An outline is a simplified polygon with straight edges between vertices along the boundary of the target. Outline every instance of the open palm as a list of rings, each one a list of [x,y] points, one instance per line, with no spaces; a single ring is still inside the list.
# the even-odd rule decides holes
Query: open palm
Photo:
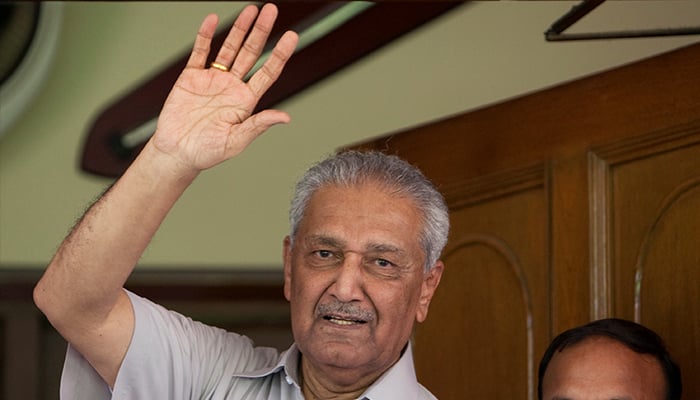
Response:
[[[259,14],[256,6],[248,6],[242,11],[234,24],[216,58],[216,63],[231,68],[229,72],[205,66],[217,21],[216,15],[209,15],[202,23],[186,67],[179,77],[170,93],[160,114],[153,144],[160,151],[175,158],[186,167],[198,170],[209,168],[240,153],[258,136],[274,124],[289,122],[289,115],[279,110],[264,110],[256,114],[252,113],[260,98],[278,78],[297,43],[297,34],[288,31],[282,36],[261,68],[253,74],[247,82],[243,80],[260,56],[277,15],[277,8],[269,3],[263,7]],[[253,30],[246,36],[254,22]]]

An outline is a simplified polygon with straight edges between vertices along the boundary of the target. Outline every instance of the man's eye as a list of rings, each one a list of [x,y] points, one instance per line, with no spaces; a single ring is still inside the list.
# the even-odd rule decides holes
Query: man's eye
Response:
[[[375,262],[379,267],[383,267],[384,268],[393,266],[394,264],[384,259],[377,259]]]
[[[333,256],[333,254],[331,251],[325,250],[319,250],[315,251],[316,255],[320,257],[321,258],[329,258]]]

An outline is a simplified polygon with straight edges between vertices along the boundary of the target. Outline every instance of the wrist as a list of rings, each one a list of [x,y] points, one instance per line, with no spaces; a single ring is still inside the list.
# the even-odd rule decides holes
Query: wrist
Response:
[[[187,188],[198,175],[200,171],[183,162],[176,157],[160,150],[150,140],[144,147],[129,169],[134,169],[136,173],[151,184],[158,186],[166,186],[174,188]]]

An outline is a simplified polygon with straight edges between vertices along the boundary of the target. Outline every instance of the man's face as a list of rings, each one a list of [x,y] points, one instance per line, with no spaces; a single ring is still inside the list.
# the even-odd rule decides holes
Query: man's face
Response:
[[[665,400],[665,380],[661,365],[653,356],[637,353],[615,340],[605,337],[594,337],[566,348],[553,356],[545,372],[542,384],[542,400]]]
[[[331,186],[321,187],[312,197],[297,231],[293,246],[285,239],[284,259],[285,267],[285,295],[291,304],[293,334],[305,361],[315,370],[351,383],[363,378],[374,379],[397,361],[411,334],[414,321],[422,322],[427,316],[429,302],[438,284],[443,267],[439,262],[429,274],[424,272],[424,253],[419,242],[421,218],[412,201],[391,195],[379,185],[365,184],[354,188]]]

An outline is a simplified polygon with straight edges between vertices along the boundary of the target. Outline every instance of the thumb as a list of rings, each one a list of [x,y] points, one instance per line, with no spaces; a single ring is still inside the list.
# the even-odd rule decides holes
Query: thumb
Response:
[[[242,148],[246,147],[259,136],[266,131],[273,125],[290,123],[291,119],[287,113],[279,110],[265,110],[252,115],[242,122],[241,124],[232,126],[229,134],[229,138],[237,142],[242,142]]]

